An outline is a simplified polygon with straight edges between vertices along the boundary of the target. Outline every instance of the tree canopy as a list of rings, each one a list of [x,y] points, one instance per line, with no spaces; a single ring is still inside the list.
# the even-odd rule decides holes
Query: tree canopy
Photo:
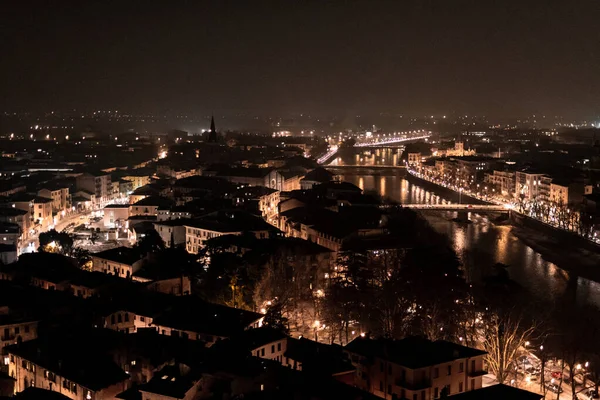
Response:
[[[42,252],[58,253],[64,255],[71,256],[74,244],[73,237],[72,239],[71,235],[65,232],[59,232],[53,229],[39,234],[39,251]]]

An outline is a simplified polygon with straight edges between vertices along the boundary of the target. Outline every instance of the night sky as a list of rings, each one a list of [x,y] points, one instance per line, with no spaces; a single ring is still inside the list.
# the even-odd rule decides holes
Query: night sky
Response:
[[[532,1],[525,0],[431,1],[293,1],[130,1],[34,2],[9,0],[0,2],[0,70],[1,82],[0,110],[116,109],[140,112],[290,113],[353,114],[387,112],[412,115],[458,113],[512,116],[540,113],[580,117],[600,115],[600,2],[596,0]]]

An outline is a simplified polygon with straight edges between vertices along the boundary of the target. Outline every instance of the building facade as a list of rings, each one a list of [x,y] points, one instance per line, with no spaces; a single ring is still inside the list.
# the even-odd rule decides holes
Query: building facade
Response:
[[[104,173],[93,174],[91,173],[84,173],[76,177],[76,185],[77,189],[81,189],[94,194],[98,205],[102,206],[112,199],[113,191],[112,183],[110,174]]]
[[[400,340],[376,340],[359,337],[347,345],[345,349],[356,369],[355,385],[382,398],[392,398],[422,400],[429,400],[482,388],[482,379],[486,372],[483,367],[485,352],[443,341],[432,342],[421,338],[407,338]]]

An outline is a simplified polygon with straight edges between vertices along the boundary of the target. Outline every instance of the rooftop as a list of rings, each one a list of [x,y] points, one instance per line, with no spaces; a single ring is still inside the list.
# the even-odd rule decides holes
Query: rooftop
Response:
[[[128,204],[111,204],[104,207],[106,209],[127,209],[131,206]]]
[[[77,203],[82,203],[90,201],[91,200],[82,196],[75,196],[73,197],[72,198],[72,202]]]
[[[112,306],[105,311],[105,316],[117,311],[127,311],[153,318],[153,324],[171,327],[175,329],[200,333],[217,336],[229,337],[242,331],[261,318],[262,314],[207,302],[193,296],[173,296],[159,292],[138,290],[118,293],[114,293]]]
[[[134,222],[130,219],[131,222],[129,228],[131,231],[136,233],[136,235],[143,235],[147,233],[149,231],[154,230],[154,226],[155,220],[143,220],[138,222]]]
[[[135,189],[132,193],[132,195],[145,195],[150,196],[155,195],[159,192],[158,191],[157,189],[149,185],[145,185]]]
[[[184,296],[179,298],[183,304],[179,307],[174,307],[161,313],[153,319],[153,325],[162,325],[181,330],[218,336],[230,337],[236,333],[241,332],[248,326],[260,319],[264,315],[258,313],[229,307],[217,304],[199,301],[196,301],[189,296]]]
[[[222,168],[218,168],[216,172],[216,176],[229,177],[238,177],[259,178],[263,178],[271,172],[271,168],[255,168],[233,167],[226,167]]]
[[[339,191],[350,191],[359,193],[363,191],[357,186],[349,182],[341,181],[330,181],[321,184],[315,187],[316,190]]]
[[[145,198],[134,203],[133,206],[157,206],[161,208],[169,208],[174,204],[171,200],[164,197],[152,195]]]
[[[53,338],[57,340],[37,339],[7,347],[7,351],[30,361],[43,368],[93,391],[97,391],[117,383],[127,380],[129,376],[113,362],[107,354],[103,354],[100,350],[93,346],[89,346],[89,342],[70,338]]]
[[[278,330],[267,327],[263,327],[259,328],[251,329],[245,331],[240,334],[230,338],[244,347],[248,350],[253,350],[266,344],[287,338],[288,336]]]
[[[459,359],[485,355],[487,353],[480,350],[459,345],[447,341],[439,340],[433,342],[427,339],[419,337],[408,337],[400,340],[378,339],[374,339],[358,337],[348,344],[345,348],[347,351],[365,356],[373,356],[388,360],[402,366],[412,369],[416,369],[439,364]]]
[[[194,379],[190,376],[181,372],[187,367],[178,365],[168,365],[161,370],[156,372],[151,380],[147,383],[140,386],[139,390],[143,392],[147,392],[178,399],[184,399],[187,392],[194,386]]]
[[[89,272],[87,271],[80,271],[82,272],[77,274],[69,281],[73,285],[82,286],[88,288],[93,289],[116,283],[122,282],[122,279],[110,274],[106,274],[102,272],[96,271]]]
[[[154,225],[161,226],[171,226],[169,227],[178,226],[183,226],[191,224],[191,223],[196,220],[188,218],[187,218],[178,218],[174,219],[160,221],[156,221],[152,223],[154,223]]]
[[[331,172],[322,167],[318,167],[311,171],[306,174],[303,179],[305,181],[314,181],[322,183],[332,181],[335,175]]]
[[[78,274],[80,270],[77,266],[75,259],[65,256],[59,254],[43,252],[23,253],[19,258],[17,264],[18,268],[16,271],[22,272],[26,271],[28,275],[54,283],[58,283],[66,281]]]
[[[332,375],[355,371],[355,367],[350,362],[347,357],[343,352],[343,348],[339,345],[319,343],[314,341],[303,338],[299,339],[293,339],[289,338],[285,356],[302,363],[303,371],[309,371],[313,373],[319,373],[322,375]]]
[[[487,162],[485,161],[497,162],[501,161],[500,159],[492,157],[482,156],[452,156],[454,157],[450,157],[450,159],[455,160],[471,162]]]
[[[479,389],[458,394],[448,397],[449,399],[458,400],[539,400],[545,396],[525,390],[502,384],[498,384],[496,385],[490,386]]]
[[[142,258],[138,252],[134,249],[122,246],[92,254],[92,256],[124,264],[131,265],[138,261]]]
[[[51,181],[45,182],[38,185],[38,190],[49,189],[47,190],[54,191],[64,189],[69,189],[72,185],[64,180],[53,180]]]
[[[274,231],[277,229],[269,224],[260,217],[241,211],[232,210],[230,211],[220,211],[206,216],[200,219],[193,220],[186,226],[224,233],[229,233],[251,231]]]
[[[35,387],[28,387],[23,391],[18,393],[14,398],[18,400],[37,400],[41,399],[48,400],[67,400],[70,398],[58,392],[53,391]]]
[[[35,194],[31,194],[22,192],[19,192],[9,197],[8,200],[10,202],[24,202],[45,203],[52,202],[51,198],[42,197]]]
[[[285,180],[300,176],[302,175],[302,174],[296,171],[286,170],[278,170],[277,172],[282,175]]]

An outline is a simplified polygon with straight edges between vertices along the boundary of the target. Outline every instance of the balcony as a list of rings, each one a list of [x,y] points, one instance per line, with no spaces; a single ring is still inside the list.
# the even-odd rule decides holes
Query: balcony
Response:
[[[431,380],[429,379],[421,379],[414,382],[409,382],[400,378],[395,380],[395,384],[400,387],[408,390],[415,391],[430,388],[431,386]]]
[[[485,370],[476,370],[474,371],[470,371],[468,374],[469,377],[478,377],[483,376],[489,373]]]

